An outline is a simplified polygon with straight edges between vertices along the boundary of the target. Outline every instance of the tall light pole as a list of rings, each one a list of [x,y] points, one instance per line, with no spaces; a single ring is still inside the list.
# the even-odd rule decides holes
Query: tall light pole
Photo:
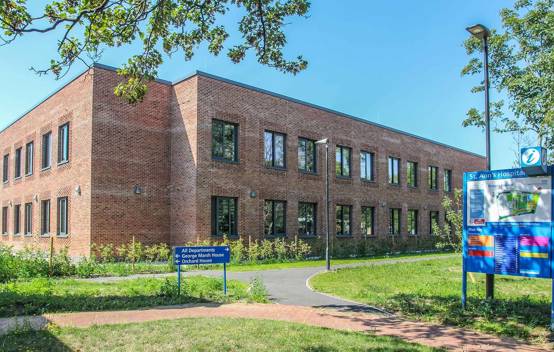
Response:
[[[465,29],[469,32],[469,33],[482,41],[484,57],[483,59],[484,65],[484,75],[485,97],[485,117],[486,139],[486,152],[487,170],[491,170],[490,136],[490,109],[489,94],[490,86],[489,79],[488,46],[488,39],[490,35],[488,28],[481,24],[477,24]],[[494,274],[486,274],[486,297],[492,299],[494,298]]]
[[[329,227],[330,223],[330,215],[329,210],[330,206],[329,183],[329,143],[328,138],[324,138],[314,143],[317,145],[325,145],[325,172],[326,176],[325,181],[326,182],[325,193],[326,205],[325,209],[326,213],[326,247],[325,252],[326,266],[326,270],[329,271],[331,270],[330,259],[330,249],[329,251],[330,243],[330,231]]]

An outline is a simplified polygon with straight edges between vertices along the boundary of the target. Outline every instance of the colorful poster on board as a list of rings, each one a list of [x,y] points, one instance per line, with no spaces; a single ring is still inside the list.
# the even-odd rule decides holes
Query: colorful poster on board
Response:
[[[464,235],[463,239],[465,271],[474,272],[546,278],[552,277],[551,259],[552,233],[552,191],[553,185],[551,176],[528,177],[522,169],[501,170],[473,172],[464,174]]]

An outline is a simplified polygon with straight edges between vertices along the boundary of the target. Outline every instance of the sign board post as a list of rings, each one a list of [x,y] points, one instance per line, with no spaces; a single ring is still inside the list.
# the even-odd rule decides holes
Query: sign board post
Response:
[[[227,295],[227,285],[226,264],[230,262],[230,246],[196,246],[194,247],[175,247],[174,252],[174,262],[177,266],[177,274],[178,292],[180,295],[181,289],[181,265],[200,265],[223,264],[223,281],[224,294]]]
[[[487,274],[508,275],[552,279],[554,271],[554,261],[553,192],[554,184],[552,175],[554,167],[550,166],[545,174],[531,177],[524,168],[473,172],[464,173],[463,196],[463,220],[462,307],[467,305],[467,272],[474,272]],[[551,328],[554,332],[554,300],[551,304]],[[552,292],[554,296],[554,281],[552,281]]]

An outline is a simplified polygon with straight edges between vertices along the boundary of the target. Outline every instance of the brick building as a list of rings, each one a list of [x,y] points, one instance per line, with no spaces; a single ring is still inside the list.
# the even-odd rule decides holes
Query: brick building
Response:
[[[483,157],[449,146],[287,97],[200,72],[174,83],[158,80],[150,84],[148,93],[142,104],[130,105],[113,95],[113,88],[120,81],[113,68],[97,65],[46,99],[0,133],[0,146],[2,150],[1,227],[0,242],[20,247],[29,244],[47,246],[52,236],[57,247],[68,246],[73,256],[89,255],[91,244],[126,243],[133,237],[144,243],[164,242],[175,245],[203,239],[240,236],[255,238],[286,236],[313,239],[325,233],[325,146],[314,144],[318,139],[329,138],[331,207],[330,222],[334,241],[345,241],[363,238],[376,242],[392,239],[431,238],[431,221],[444,222],[439,200],[461,186],[462,172],[486,168]]]

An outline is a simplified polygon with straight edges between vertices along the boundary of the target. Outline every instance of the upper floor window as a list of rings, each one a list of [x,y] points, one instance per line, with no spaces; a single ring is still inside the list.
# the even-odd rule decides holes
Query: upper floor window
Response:
[[[371,181],[375,180],[374,179],[374,154],[369,152],[363,151],[360,154],[360,176],[362,180]]]
[[[5,154],[3,158],[3,182],[6,183],[9,181],[9,154]]]
[[[212,159],[221,160],[234,162],[238,162],[238,125],[236,124],[214,119],[212,122]]]
[[[336,205],[336,232],[337,236],[351,236],[351,206],[345,205]]]
[[[8,233],[8,207],[3,207],[2,210],[2,233],[3,235],[7,235]]]
[[[374,207],[362,207],[361,210],[361,227],[362,235],[365,236],[370,236],[374,235],[374,215],[375,211]]]
[[[351,148],[343,146],[336,146],[336,175],[344,177],[350,177],[351,173]]]
[[[265,166],[269,167],[278,168],[286,168],[286,138],[285,134],[269,131],[264,131],[264,162]]]
[[[59,197],[57,203],[57,236],[64,236],[68,235],[68,197]]]
[[[69,123],[66,123],[58,128],[58,163],[64,163],[69,161]]]
[[[298,147],[298,167],[300,171],[315,173],[316,171],[316,150],[315,141],[303,138],[299,138]]]
[[[407,214],[407,218],[408,234],[411,235],[417,235],[418,233],[418,210],[413,209],[409,209]]]
[[[298,220],[299,234],[302,236],[316,236],[316,204],[312,203],[300,202],[298,209]]]
[[[264,203],[263,213],[264,219],[264,232],[266,236],[280,236],[286,234],[286,201],[270,200],[265,200]]]
[[[401,209],[399,208],[393,208],[389,209],[389,234],[400,234],[401,224],[401,218],[400,220],[401,213]]]
[[[433,166],[429,166],[428,169],[428,185],[430,190],[437,190],[438,188],[438,167]]]
[[[417,177],[418,167],[418,162],[408,161],[407,163],[407,167],[406,171],[407,175],[407,185],[414,188],[417,187],[418,181]]]
[[[429,224],[430,234],[436,234],[439,224],[439,211],[430,211],[429,214]]]
[[[15,150],[15,159],[14,164],[15,162],[14,169],[14,178],[16,178],[16,179],[21,177],[22,165],[22,148],[19,148]]]
[[[447,192],[451,192],[452,190],[452,170],[446,169],[444,171],[444,191]]]
[[[237,198],[225,197],[212,197],[212,231],[214,236],[237,236],[237,220],[238,216],[237,205]]]
[[[33,173],[34,161],[34,142],[30,142],[26,144],[25,169],[25,175],[30,175]]]
[[[42,136],[42,161],[41,165],[42,169],[46,169],[51,167],[51,157],[52,138],[52,134],[53,133],[49,132]]]
[[[399,184],[399,177],[400,169],[399,171],[400,159],[398,158],[392,157],[388,157],[388,182],[391,184]]]

